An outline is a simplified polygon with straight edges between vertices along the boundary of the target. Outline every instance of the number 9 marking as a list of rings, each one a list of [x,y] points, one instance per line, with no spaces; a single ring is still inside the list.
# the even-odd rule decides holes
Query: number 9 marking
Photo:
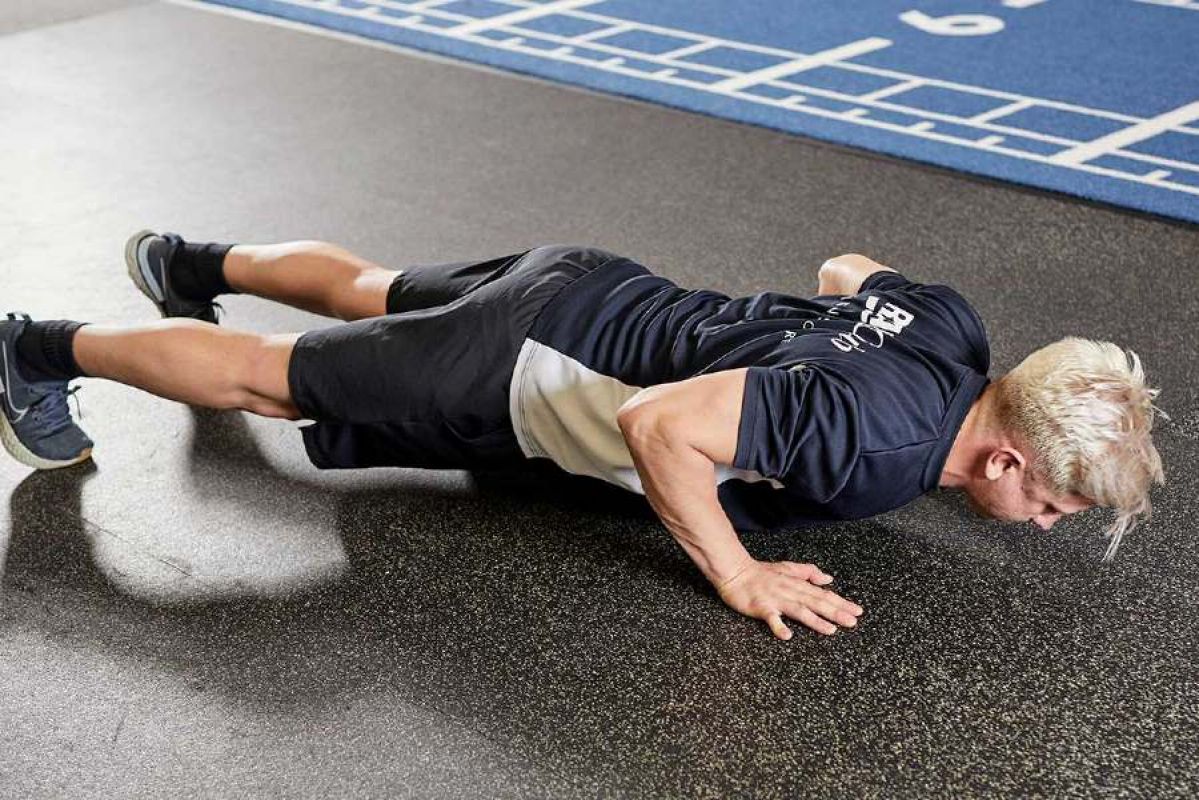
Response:
[[[994,34],[1003,30],[1006,24],[1000,18],[979,14],[960,14],[937,17],[932,17],[918,10],[910,10],[898,15],[901,21],[927,33],[942,36],[982,36]]]

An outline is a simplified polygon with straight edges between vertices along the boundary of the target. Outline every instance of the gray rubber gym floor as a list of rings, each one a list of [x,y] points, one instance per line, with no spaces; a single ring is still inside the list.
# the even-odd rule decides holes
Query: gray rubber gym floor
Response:
[[[1033,348],[1070,333],[1115,340],[1140,351],[1173,419],[1157,436],[1169,475],[1153,523],[1130,536],[1115,563],[1100,565],[1102,513],[1062,523],[1050,535],[975,521],[957,498],[939,494],[871,522],[746,537],[756,556],[818,562],[867,610],[860,628],[825,639],[807,633],[781,644],[760,624],[727,610],[637,498],[538,472],[510,475],[395,470],[321,474],[306,463],[294,424],[193,410],[114,385],[84,381],[81,421],[98,442],[94,466],[34,475],[5,458],[0,611],[0,795],[7,797],[691,797],[894,796],[1193,797],[1199,784],[1198,541],[1195,532],[1199,414],[1194,325],[1199,306],[1199,231],[1187,227],[666,109],[181,6],[88,1],[5,5],[0,15],[0,298],[38,317],[130,322],[154,319],[152,307],[128,285],[120,255],[126,235],[147,225],[225,241],[329,238],[389,265],[506,254],[550,241],[591,243],[639,259],[684,284],[728,291],[814,291],[816,266],[840,252],[863,252],[923,280],[951,282],[978,305],[992,334],[996,374]],[[264,332],[303,329],[331,322],[238,296],[228,301],[226,323]]]

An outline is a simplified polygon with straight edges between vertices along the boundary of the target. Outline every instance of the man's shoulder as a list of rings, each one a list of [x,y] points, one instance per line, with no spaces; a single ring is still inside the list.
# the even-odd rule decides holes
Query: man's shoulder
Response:
[[[902,305],[906,301],[911,312],[926,319],[926,323],[938,328],[934,335],[952,354],[955,360],[985,375],[990,367],[989,339],[985,324],[978,310],[959,290],[946,283],[920,283],[898,273],[885,273],[870,277],[862,292],[872,291],[895,296],[895,303]]]
[[[980,314],[973,304],[955,288],[946,284],[931,284],[927,289],[944,303],[967,342],[971,345],[973,358],[969,364],[984,376],[989,370],[990,364],[990,354],[989,339],[986,326]]]

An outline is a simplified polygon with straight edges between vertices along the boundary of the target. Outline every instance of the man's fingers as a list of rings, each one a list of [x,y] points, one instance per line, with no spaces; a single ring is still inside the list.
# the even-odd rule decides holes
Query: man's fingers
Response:
[[[784,622],[781,615],[777,613],[771,613],[766,617],[766,621],[775,636],[780,639],[785,641],[790,639],[793,634]]]
[[[786,570],[785,581],[776,584],[777,590],[788,602],[801,604],[831,622],[847,627],[856,627],[857,618],[862,612],[861,606],[846,600],[832,591],[816,586],[805,580],[797,580],[801,572],[798,568],[811,565],[794,565]]]
[[[819,633],[827,635],[835,634],[839,626],[854,627],[863,608],[822,587],[833,579],[814,565],[791,562],[758,562],[753,570],[746,572],[744,580],[728,585],[728,590],[721,589],[721,598],[736,610],[765,621],[775,637],[785,642],[795,635],[787,622],[792,619]]]
[[[845,624],[855,624],[858,616],[863,612],[861,606],[844,599],[831,592],[825,591],[822,596],[822,600],[826,603],[831,605],[837,615],[837,620]]]
[[[819,616],[802,604],[797,604],[791,611],[789,615],[811,629],[819,633],[827,635],[835,634],[837,630],[836,626]]]
[[[831,596],[834,601],[840,604],[844,610],[856,617],[861,615],[864,611],[863,607],[858,604],[848,600],[826,590],[826,593]]]
[[[848,627],[856,626],[857,617],[838,604],[819,596],[808,596],[799,601],[803,606],[831,622]]]
[[[788,592],[788,598],[791,602],[800,604],[832,622],[848,627],[856,626],[859,611],[854,612],[861,607],[848,602],[831,592],[807,585],[799,585],[796,591]]]
[[[858,616],[861,612],[860,607],[834,595],[831,597],[825,597],[824,601],[827,606],[831,608],[834,616],[830,617],[840,624],[852,627],[857,624]]]
[[[806,586],[801,588],[807,596],[826,602],[831,603],[839,609],[856,617],[863,613],[863,608],[859,605],[842,597],[834,592],[818,587]]]

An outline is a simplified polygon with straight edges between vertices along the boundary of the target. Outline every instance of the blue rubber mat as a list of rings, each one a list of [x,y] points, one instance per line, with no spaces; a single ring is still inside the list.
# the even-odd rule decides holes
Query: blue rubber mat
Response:
[[[1199,213],[1199,0],[876,0],[867,4],[831,0],[362,0],[208,0],[216,4],[237,7],[571,83],[1196,222]]]

